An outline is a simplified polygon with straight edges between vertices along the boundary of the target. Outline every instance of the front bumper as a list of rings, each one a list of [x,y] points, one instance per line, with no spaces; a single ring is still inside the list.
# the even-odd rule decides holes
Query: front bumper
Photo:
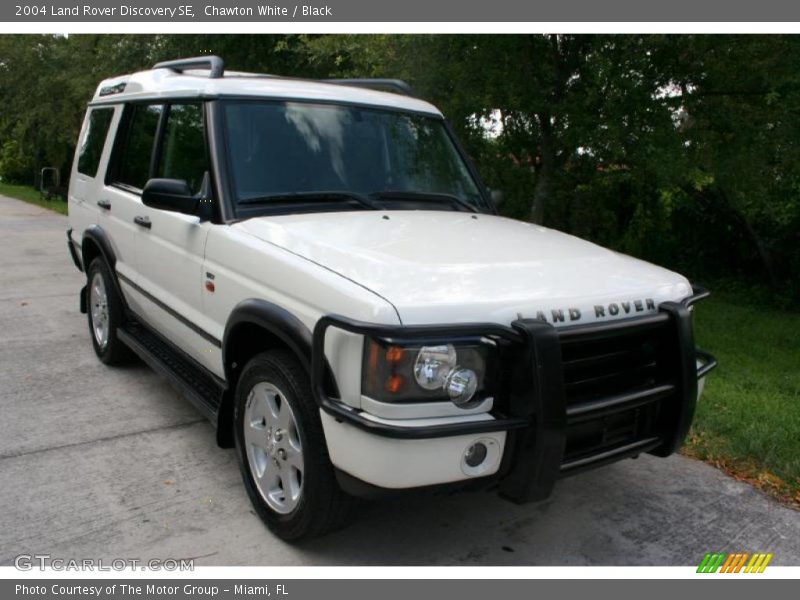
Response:
[[[496,324],[473,324],[406,326],[375,325],[332,315],[321,318],[314,330],[312,352],[312,389],[321,410],[333,464],[369,484],[384,488],[411,488],[474,478],[460,470],[456,461],[473,441],[483,439],[499,445],[497,461],[477,476],[499,482],[501,494],[519,503],[547,498],[558,478],[646,452],[659,456],[669,456],[680,447],[690,427],[698,395],[698,381],[717,365],[713,356],[695,348],[690,307],[709,293],[696,286],[693,295],[680,302],[663,302],[656,314],[598,324],[557,328],[540,320],[518,319],[508,327]],[[505,396],[485,418],[451,422],[391,422],[377,418],[344,404],[327,391],[337,389],[324,357],[325,337],[328,328],[385,339],[425,340],[475,336],[491,337],[504,345],[511,363]],[[613,344],[622,339],[644,339],[651,334],[659,336],[659,376],[646,385],[592,396],[577,402],[571,389],[582,382],[571,382],[568,372],[587,357],[574,358],[574,346]],[[406,476],[406,470],[424,471],[422,478]]]

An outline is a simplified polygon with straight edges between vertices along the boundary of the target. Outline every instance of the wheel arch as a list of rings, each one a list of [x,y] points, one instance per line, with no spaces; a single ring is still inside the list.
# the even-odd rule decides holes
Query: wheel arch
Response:
[[[93,260],[98,257],[103,257],[111,272],[112,283],[118,296],[121,300],[124,307],[126,306],[125,297],[120,287],[115,268],[116,262],[116,256],[113,250],[110,238],[106,232],[98,225],[93,225],[86,229],[83,235],[81,243],[81,258],[88,281],[89,272],[89,268]],[[82,314],[87,312],[87,288],[85,285],[81,292],[80,306]]]
[[[93,225],[86,229],[83,235],[81,245],[81,256],[84,266],[88,268],[88,264],[97,256],[102,255],[110,268],[115,269],[116,256],[113,250],[109,236],[99,225]]]
[[[296,357],[310,378],[311,372],[312,342],[312,334],[308,327],[293,314],[281,306],[262,299],[248,299],[237,304],[227,322],[222,342],[222,361],[228,389],[219,408],[217,432],[217,443],[223,447],[231,447],[233,443],[233,407],[238,379],[245,364],[258,353],[277,348],[288,349]],[[328,365],[326,380],[327,385],[333,394],[336,387],[332,373]]]

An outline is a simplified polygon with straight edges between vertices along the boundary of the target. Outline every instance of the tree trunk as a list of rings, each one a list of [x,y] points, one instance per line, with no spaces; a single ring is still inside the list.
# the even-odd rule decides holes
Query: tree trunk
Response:
[[[746,216],[733,205],[724,191],[719,188],[710,193],[700,192],[700,199],[704,197],[711,201],[706,203],[725,215],[737,226],[754,248],[761,264],[764,273],[771,288],[777,289],[779,285],[771,253],[761,237]]]
[[[734,206],[728,198],[727,194],[722,190],[718,189],[717,194],[724,211],[728,213],[733,221],[736,222],[755,248],[770,286],[775,290],[778,286],[778,280],[773,263],[772,256],[763,240],[746,216]]]
[[[746,233],[755,247],[763,267],[768,279],[769,285],[774,289],[779,288],[778,280],[773,263],[771,254],[761,238],[747,218],[739,212],[732,209]]]
[[[537,113],[536,117],[539,124],[540,132],[539,155],[540,163],[536,171],[536,177],[532,202],[528,220],[534,223],[543,224],[546,206],[551,200],[555,170],[555,155],[553,145],[554,141],[551,121],[549,115]]]

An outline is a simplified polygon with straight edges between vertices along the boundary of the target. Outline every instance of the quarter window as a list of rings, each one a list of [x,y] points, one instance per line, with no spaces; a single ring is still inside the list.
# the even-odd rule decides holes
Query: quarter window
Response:
[[[96,176],[105,142],[113,115],[113,108],[97,108],[91,110],[85,132],[81,141],[79,150],[78,167],[79,172],[90,177]]]

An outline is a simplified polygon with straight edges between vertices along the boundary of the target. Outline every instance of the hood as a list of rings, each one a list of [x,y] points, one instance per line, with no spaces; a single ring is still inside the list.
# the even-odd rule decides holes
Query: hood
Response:
[[[316,263],[367,288],[393,304],[404,324],[483,322],[509,323],[517,317],[542,318],[559,326],[623,318],[656,311],[659,302],[684,298],[692,292],[687,280],[675,273],[554,230],[498,216],[445,211],[355,211],[254,218],[232,226]]]

